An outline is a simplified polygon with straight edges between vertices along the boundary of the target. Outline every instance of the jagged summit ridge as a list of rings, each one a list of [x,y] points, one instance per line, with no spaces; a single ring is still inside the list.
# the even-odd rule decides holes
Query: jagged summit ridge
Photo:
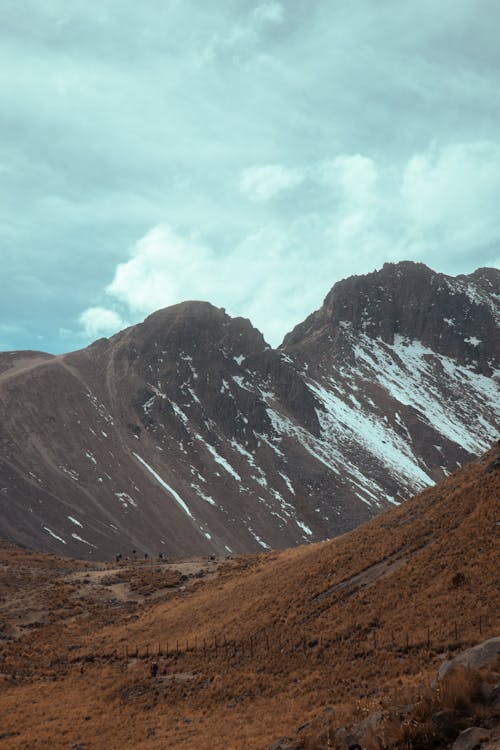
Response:
[[[488,268],[457,279],[436,273],[422,264],[386,264],[380,271],[336,283],[321,308],[296,327],[277,351],[267,345],[261,333],[245,318],[234,318],[207,302],[189,301],[155,312],[143,322],[80,351],[56,357],[32,353],[0,354],[0,475],[3,535],[17,542],[77,555],[110,555],[124,547],[174,554],[241,552],[287,546],[341,533],[434,482],[489,446],[498,434],[498,307],[500,273]]]
[[[480,269],[467,276],[452,277],[434,272],[423,264],[404,262],[396,264],[385,264],[381,270],[362,276],[354,276],[336,283],[326,297],[322,307],[285,337],[283,347],[298,345],[308,337],[316,338],[326,326],[333,333],[346,322],[356,331],[392,345],[395,334],[420,342],[443,354],[452,356],[463,362],[476,363],[481,370],[498,366],[500,347],[498,340],[500,271],[493,269]]]

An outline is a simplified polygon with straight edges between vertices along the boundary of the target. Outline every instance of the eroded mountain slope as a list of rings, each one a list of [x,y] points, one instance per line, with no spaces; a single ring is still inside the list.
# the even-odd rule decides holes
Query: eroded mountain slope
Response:
[[[283,547],[340,534],[442,477],[483,450],[497,436],[500,272],[484,268],[467,277],[446,277],[418,264],[402,263],[336,284],[320,309],[288,335],[279,350],[272,350],[248,320],[231,317],[208,303],[188,302],[157,312],[142,323],[80,351],[62,356],[17,352],[0,354],[0,491],[2,536],[25,545],[83,557],[138,553],[158,554],[231,553]]]

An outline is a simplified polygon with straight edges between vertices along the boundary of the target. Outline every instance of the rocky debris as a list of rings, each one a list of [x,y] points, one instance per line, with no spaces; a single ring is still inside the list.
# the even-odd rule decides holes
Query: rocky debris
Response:
[[[480,727],[471,727],[461,732],[455,741],[452,746],[452,750],[480,750],[491,737],[491,732]]]
[[[348,727],[335,727],[332,711],[325,712],[317,719],[301,726],[297,732],[301,735],[299,743],[287,737],[278,741],[267,750],[285,750],[308,747],[320,750],[325,747],[343,750],[356,743],[371,750],[399,750],[404,747],[431,747],[442,750],[500,750],[500,693],[498,651],[500,638],[492,638],[461,653],[442,665],[430,693],[417,697],[415,703],[372,712],[366,717]],[[467,678],[461,682],[453,682],[458,670]],[[478,718],[483,726],[478,725]]]
[[[488,466],[486,467],[485,472],[488,473],[500,470],[500,459],[495,459],[494,461],[490,462]]]
[[[269,748],[269,750],[297,750],[298,746],[297,741],[289,737],[285,736],[273,742],[273,743]]]

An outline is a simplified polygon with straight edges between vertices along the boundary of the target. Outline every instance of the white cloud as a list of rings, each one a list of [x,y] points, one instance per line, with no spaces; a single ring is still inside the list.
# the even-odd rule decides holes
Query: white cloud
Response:
[[[326,232],[331,242],[331,247],[345,273],[364,272],[385,261],[407,259],[421,261],[448,273],[460,272],[461,257],[470,261],[475,252],[500,243],[500,217],[497,208],[500,203],[500,146],[493,142],[449,143],[440,148],[434,144],[424,152],[415,154],[399,166],[379,164],[363,155],[342,155],[320,165],[317,171],[318,179],[331,188],[335,197]]]
[[[254,201],[267,201],[279,192],[297,186],[303,182],[304,178],[304,174],[298,169],[291,169],[278,164],[255,166],[244,169],[241,174],[239,183],[240,189],[247,197]]]
[[[205,300],[226,308],[229,314],[247,316],[264,334],[272,344],[279,344],[285,331],[316,304],[318,297],[317,285],[313,282],[315,261],[301,241],[304,228],[302,219],[285,227],[277,224],[265,226],[250,234],[224,255],[217,255],[209,245],[189,236],[182,236],[167,225],[160,225],[150,230],[132,249],[131,258],[117,266],[113,280],[106,288],[106,300],[111,308],[116,304],[127,310],[127,318],[136,322],[155,310],[189,299]],[[90,324],[111,311],[107,308],[93,308],[81,315],[80,322],[86,324],[88,335],[92,335]],[[312,283],[304,289],[304,277],[310,278]],[[93,335],[103,335],[103,331],[96,326]]]
[[[343,154],[330,161],[322,163],[317,171],[319,178],[331,187],[341,187],[344,198],[356,203],[361,203],[369,201],[373,195],[377,185],[378,171],[376,164],[372,159],[360,154],[350,155]]]
[[[101,307],[92,307],[84,311],[79,317],[79,322],[83,328],[82,334],[93,339],[114,334],[119,330],[124,327],[125,323],[115,311]]]
[[[113,281],[105,288],[108,295],[125,303],[133,313],[148,313],[160,308],[180,301],[179,294],[188,295],[181,298],[190,298],[193,293],[196,299],[200,293],[204,296],[204,291],[214,292],[209,283],[211,264],[213,259],[211,250],[193,238],[182,237],[166,225],[159,225],[150,230],[133,248],[131,259],[118,265]]]
[[[419,236],[421,242],[441,246],[448,249],[454,248],[456,252],[469,252],[475,248],[500,241],[500,216],[498,210],[500,203],[500,145],[493,142],[473,142],[449,144],[440,149],[434,145],[425,152],[414,156],[408,161],[403,174],[401,191],[406,211],[408,223],[412,228],[414,236]]]
[[[260,4],[253,10],[252,15],[255,20],[258,24],[268,23],[275,24],[281,24],[284,19],[284,8],[281,3],[272,1],[273,2],[265,2]]]
[[[436,251],[440,258],[439,270],[455,274],[460,253],[486,243],[500,243],[500,219],[496,210],[500,196],[500,147],[493,143],[451,144],[414,155],[395,169],[362,154],[342,154],[300,172],[275,165],[249,168],[243,175],[241,188],[255,200],[265,201],[286,187],[298,186],[307,173],[308,189],[316,189],[324,203],[330,200],[330,212],[317,213],[310,208],[292,218],[287,214],[281,219],[257,219],[255,228],[222,252],[198,236],[181,233],[165,223],[154,227],[136,243],[128,260],[117,265],[113,279],[105,290],[107,307],[88,309],[79,319],[90,337],[118,329],[122,318],[110,309],[117,305],[126,311],[127,318],[136,321],[153,311],[187,299],[201,299],[226,308],[229,314],[249,317],[273,346],[279,344],[284,334],[320,304],[322,299],[336,280],[354,273],[365,273],[389,261],[407,260],[423,261],[436,268]]]
[[[223,57],[227,54],[245,58],[253,49],[258,48],[261,38],[274,27],[281,25],[285,18],[285,11],[282,4],[274,0],[261,3],[236,23],[228,25],[224,24],[224,28],[213,35],[201,53],[201,59],[204,63],[213,62],[222,56]]]

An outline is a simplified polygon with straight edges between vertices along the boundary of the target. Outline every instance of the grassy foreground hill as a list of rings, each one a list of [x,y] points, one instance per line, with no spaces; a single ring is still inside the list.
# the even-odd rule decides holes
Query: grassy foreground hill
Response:
[[[233,560],[136,561],[131,563],[93,565],[5,546],[0,553],[0,634],[3,638],[0,665],[0,737],[4,748],[163,748],[264,750],[276,739],[325,714],[332,726],[346,725],[403,700],[407,692],[431,680],[444,656],[499,633],[498,588],[498,545],[500,485],[500,445],[437,485],[354,531],[327,542]],[[160,676],[148,676],[151,659],[158,660]]]

